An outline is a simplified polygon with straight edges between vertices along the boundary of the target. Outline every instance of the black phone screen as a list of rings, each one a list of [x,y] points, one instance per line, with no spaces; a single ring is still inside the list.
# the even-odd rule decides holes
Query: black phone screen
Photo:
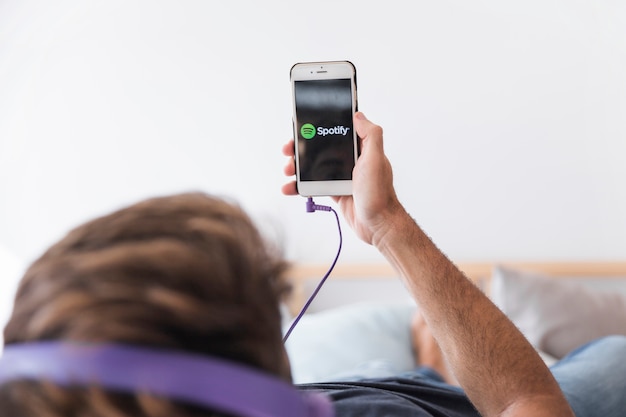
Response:
[[[294,88],[296,115],[296,130],[299,161],[300,181],[352,180],[352,172],[356,159],[354,143],[352,96],[352,84],[350,79],[294,81]]]

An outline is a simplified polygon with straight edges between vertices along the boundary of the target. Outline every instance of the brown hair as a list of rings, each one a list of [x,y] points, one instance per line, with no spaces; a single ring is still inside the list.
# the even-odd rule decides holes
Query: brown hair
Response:
[[[242,209],[232,202],[200,193],[187,193],[150,199],[96,219],[76,228],[42,255],[26,272],[18,289],[13,313],[4,331],[5,343],[60,339],[91,342],[115,342],[171,348],[235,360],[289,379],[281,337],[279,301],[288,288],[281,279],[286,266],[277,249],[265,240]],[[29,390],[27,397],[35,393],[46,397],[31,403],[40,405],[36,415],[42,415],[41,404],[60,401],[68,391],[38,383],[12,383],[0,390],[0,404],[14,404]],[[142,406],[140,397],[133,402],[139,407],[123,406],[119,415],[161,415],[146,411],[156,407]],[[87,409],[103,402],[100,394],[82,389],[85,398],[74,402]],[[70,415],[65,408],[62,415],[50,412],[49,416]],[[170,415],[178,413],[169,408]]]

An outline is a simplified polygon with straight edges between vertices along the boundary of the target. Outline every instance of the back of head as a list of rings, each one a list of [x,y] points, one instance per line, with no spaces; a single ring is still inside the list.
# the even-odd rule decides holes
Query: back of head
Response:
[[[26,272],[18,290],[13,313],[4,331],[5,344],[34,341],[61,340],[84,342],[115,342],[143,346],[161,347],[231,359],[288,379],[289,371],[282,354],[279,301],[286,288],[281,278],[285,265],[277,251],[264,240],[247,215],[239,207],[224,200],[196,192],[147,200],[89,222],[75,229],[41,256]],[[13,382],[0,389],[0,410],[14,410],[13,415],[121,415],[202,415],[204,411],[142,396],[111,395],[97,389],[65,389],[43,382]]]

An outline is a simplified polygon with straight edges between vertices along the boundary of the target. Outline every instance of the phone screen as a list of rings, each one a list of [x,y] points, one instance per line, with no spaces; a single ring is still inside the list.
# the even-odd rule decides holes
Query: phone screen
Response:
[[[353,113],[352,103],[351,78],[341,79],[294,81],[294,93],[295,97],[297,142],[299,158],[300,180],[307,181],[351,180],[356,157],[354,150]]]

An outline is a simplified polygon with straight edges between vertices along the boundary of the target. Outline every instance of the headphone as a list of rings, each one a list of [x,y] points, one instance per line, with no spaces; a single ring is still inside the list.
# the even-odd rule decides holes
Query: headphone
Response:
[[[11,381],[23,379],[48,380],[63,386],[87,386],[96,384],[110,390],[131,393],[143,392],[178,400],[220,412],[248,417],[334,417],[334,409],[329,399],[321,394],[300,392],[292,385],[276,377],[238,363],[217,358],[158,349],[149,349],[119,344],[87,344],[49,341],[7,345],[0,357],[0,385]]]

